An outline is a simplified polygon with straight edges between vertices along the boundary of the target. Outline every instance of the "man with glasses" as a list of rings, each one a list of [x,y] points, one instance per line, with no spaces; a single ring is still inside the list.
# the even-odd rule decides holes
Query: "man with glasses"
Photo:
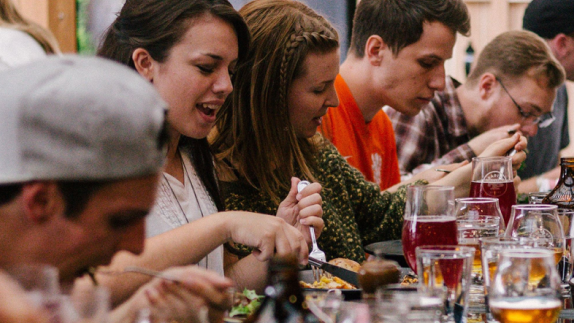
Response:
[[[558,90],[553,110],[556,120],[551,126],[541,130],[537,135],[529,139],[528,146],[530,153],[523,166],[518,173],[523,180],[519,188],[520,192],[541,191],[549,191],[556,182],[560,172],[558,165],[561,150],[569,146],[568,111],[568,95],[564,84]],[[574,81],[574,0],[533,0],[526,9],[523,20],[523,28],[533,32],[544,38],[556,58],[564,68],[567,80]],[[566,155],[571,155],[572,147],[568,147]]]
[[[389,108],[385,110],[392,122],[395,132],[399,162],[403,178],[430,168],[438,168],[442,165],[468,161],[480,154],[492,142],[505,138],[518,131],[527,136],[534,136],[540,128],[549,126],[554,118],[551,111],[557,88],[564,80],[564,71],[542,39],[533,33],[525,31],[511,31],[499,35],[484,48],[464,85],[447,75],[445,90],[436,93],[431,102],[417,116],[408,116]]]

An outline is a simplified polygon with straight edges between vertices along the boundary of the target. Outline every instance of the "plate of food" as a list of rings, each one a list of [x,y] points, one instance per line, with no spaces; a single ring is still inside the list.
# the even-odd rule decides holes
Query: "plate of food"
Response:
[[[335,276],[325,273],[321,277],[318,282],[314,280],[312,270],[304,270],[300,272],[300,284],[304,291],[305,292],[326,292],[331,289],[340,289],[345,300],[354,300],[361,299],[362,291],[363,290]],[[356,262],[348,259],[337,258],[330,261],[328,263],[356,272],[360,269],[360,265]]]
[[[365,251],[370,254],[374,255],[376,250],[378,249],[382,251],[382,256],[387,259],[396,261],[401,267],[408,267],[406,260],[403,253],[402,242],[401,240],[392,240],[388,241],[377,242],[370,244],[365,247]]]
[[[260,306],[264,296],[260,295],[257,295],[255,291],[253,290],[244,289],[243,292],[235,291],[233,297],[233,306],[227,318],[223,319],[225,323],[239,323],[243,321],[248,316],[254,313]]]

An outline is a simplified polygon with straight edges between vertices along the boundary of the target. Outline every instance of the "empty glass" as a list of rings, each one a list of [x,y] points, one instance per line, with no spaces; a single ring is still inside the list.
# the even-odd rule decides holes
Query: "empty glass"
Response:
[[[410,322],[431,323],[440,323],[444,309],[444,299],[446,295],[446,290],[434,289],[436,290],[419,291],[417,287],[413,286],[390,285],[385,288],[378,288],[376,294],[377,304],[376,311],[377,319],[385,323],[406,323]]]
[[[416,248],[417,260],[417,265],[420,289],[424,292],[430,292],[437,289],[442,290],[446,288],[445,307],[445,314],[444,321],[459,323],[464,321],[468,310],[468,295],[471,283],[471,275],[473,259],[474,259],[475,249],[470,247],[456,246],[423,246]]]
[[[558,318],[562,305],[560,298],[560,278],[557,272],[552,251],[545,249],[521,249],[501,250],[499,258],[498,267],[491,282],[489,290],[489,307],[494,318],[502,323],[534,322],[543,323],[554,323]]]

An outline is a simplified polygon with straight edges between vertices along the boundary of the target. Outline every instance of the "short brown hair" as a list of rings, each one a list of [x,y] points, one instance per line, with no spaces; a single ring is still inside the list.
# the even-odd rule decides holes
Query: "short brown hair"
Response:
[[[556,60],[546,42],[540,37],[533,32],[522,30],[505,32],[499,35],[489,43],[485,47],[480,54],[478,59],[467,80],[470,85],[474,85],[484,73],[490,72],[504,80],[513,81],[531,71],[533,71],[536,78],[544,76],[548,81],[547,86],[550,88],[556,88],[564,82],[565,76],[564,70],[560,63]]]
[[[468,37],[470,29],[470,17],[466,6],[462,0],[361,0],[358,5],[354,16],[351,42],[349,52],[359,57],[363,57],[366,43],[370,36],[375,35],[380,36],[396,55],[405,47],[418,41],[422,35],[424,22],[439,22],[450,28],[454,33],[458,32]]]

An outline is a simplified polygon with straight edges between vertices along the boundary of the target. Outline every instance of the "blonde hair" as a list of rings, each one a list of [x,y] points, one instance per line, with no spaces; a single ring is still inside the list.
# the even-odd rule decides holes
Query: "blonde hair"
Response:
[[[5,27],[25,32],[35,39],[47,54],[52,54],[61,53],[56,39],[50,31],[42,27],[41,26],[26,19],[18,12],[11,0],[0,0],[0,27]]]
[[[533,32],[522,30],[505,32],[499,35],[489,43],[485,47],[480,54],[475,66],[472,70],[467,80],[468,85],[475,85],[483,74],[488,72],[500,77],[503,81],[507,80],[512,82],[529,73],[533,73],[533,76],[538,79],[542,77],[546,77],[548,88],[556,88],[564,82],[565,74],[563,67],[556,59],[545,41]]]
[[[282,189],[290,190],[290,177],[297,175],[313,181],[312,170],[315,166],[314,158],[318,142],[316,137],[309,139],[297,137],[289,119],[287,95],[293,80],[303,73],[302,66],[308,53],[328,53],[338,49],[339,45],[337,32],[327,20],[302,3],[288,0],[255,0],[244,6],[240,11],[250,29],[252,36],[252,46],[246,63],[238,66],[234,82],[234,91],[220,112],[213,144],[218,160],[228,160],[246,182],[278,202],[277,192]]]

